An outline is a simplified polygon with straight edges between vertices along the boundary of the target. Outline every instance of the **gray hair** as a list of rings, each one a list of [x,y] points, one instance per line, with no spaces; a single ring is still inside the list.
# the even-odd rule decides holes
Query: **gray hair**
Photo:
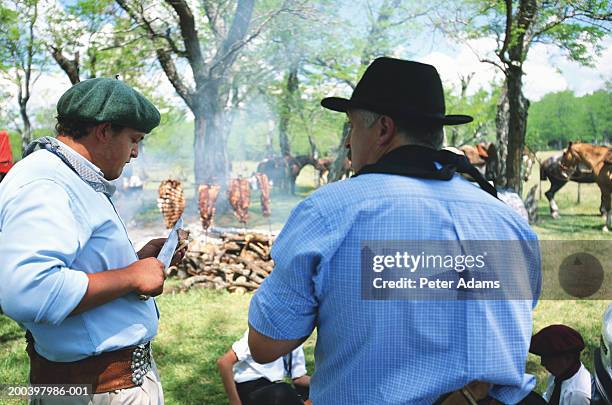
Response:
[[[404,121],[394,119],[398,133],[400,134],[407,145],[420,145],[438,150],[443,147],[444,139],[443,125],[426,127],[415,127]],[[353,112],[359,116],[363,124],[369,128],[371,128],[374,124],[383,114],[381,114],[366,110],[358,109]]]
[[[359,109],[355,110],[354,109],[354,113],[359,116],[362,122],[366,127],[371,128],[374,124],[382,115],[383,114],[376,113],[371,111]]]

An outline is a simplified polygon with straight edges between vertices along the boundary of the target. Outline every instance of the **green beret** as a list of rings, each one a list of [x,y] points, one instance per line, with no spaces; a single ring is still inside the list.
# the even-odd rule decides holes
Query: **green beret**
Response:
[[[57,104],[57,117],[82,121],[103,123],[108,122],[131,128],[147,133],[160,124],[160,114],[156,107],[144,96],[120,80],[108,78],[94,78],[77,83],[62,95]]]

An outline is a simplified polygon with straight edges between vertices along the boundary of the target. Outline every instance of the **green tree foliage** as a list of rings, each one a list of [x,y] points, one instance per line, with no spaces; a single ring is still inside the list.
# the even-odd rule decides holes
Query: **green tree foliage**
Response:
[[[41,52],[42,45],[38,37],[37,24],[39,18],[40,8],[38,0],[14,0],[0,3],[0,75],[13,84],[17,90],[17,102],[22,124],[16,124],[15,129],[20,133],[22,149],[31,141],[31,124],[28,112],[27,105],[30,99],[32,86],[41,73],[44,62],[44,57]]]
[[[612,93],[609,89],[602,89],[590,94],[580,97],[576,97],[571,90],[547,94],[539,101],[531,104],[527,132],[527,145],[539,149],[545,149],[549,148],[558,149],[565,147],[568,141],[578,141],[602,144],[609,144],[612,137]]]
[[[500,172],[497,176],[498,185],[509,187],[520,193],[522,183],[520,173],[521,163],[525,138],[529,103],[523,94],[522,76],[524,75],[523,66],[531,47],[535,43],[552,44],[564,50],[570,59],[586,64],[592,60],[593,53],[601,49],[600,41],[609,31],[607,24],[612,18],[608,0],[566,0],[560,1],[526,0],[464,0],[458,9],[441,11],[440,28],[464,40],[479,38],[496,38],[496,45],[493,57],[482,56],[481,61],[495,65],[505,76],[504,90],[498,109],[497,122],[498,149],[501,153]]]
[[[467,87],[473,75],[469,75],[466,77],[461,78],[461,88],[458,93],[450,84],[445,84],[445,91],[446,111],[452,113],[466,114],[475,118],[472,122],[465,125],[446,127],[445,131],[446,145],[456,147],[483,142],[491,142],[495,141],[495,125],[496,105],[501,89],[499,85],[492,82],[489,89],[481,88],[474,93],[469,95],[467,93]]]

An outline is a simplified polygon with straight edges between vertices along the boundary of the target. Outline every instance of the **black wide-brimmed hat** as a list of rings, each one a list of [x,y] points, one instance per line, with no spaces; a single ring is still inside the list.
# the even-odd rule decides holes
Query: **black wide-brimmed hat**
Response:
[[[389,116],[408,123],[425,124],[457,125],[471,122],[473,118],[467,115],[446,115],[443,89],[441,81],[437,71],[433,66],[421,63],[385,57],[381,57],[372,62],[356,86],[350,99],[335,97],[324,98],[321,102],[321,106],[341,113],[351,109],[362,109]]]

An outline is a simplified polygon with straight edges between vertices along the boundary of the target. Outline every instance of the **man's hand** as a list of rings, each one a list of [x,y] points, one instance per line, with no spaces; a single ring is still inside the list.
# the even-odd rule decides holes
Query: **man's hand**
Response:
[[[162,262],[153,257],[149,257],[137,261],[126,267],[126,268],[130,273],[133,285],[137,293],[149,296],[156,296],[161,294],[163,290],[163,286],[165,278],[164,266]]]
[[[157,257],[167,239],[168,238],[157,238],[149,241],[137,254],[139,259],[143,259],[151,257]],[[188,247],[188,243],[186,239],[183,239],[181,231],[179,233],[179,242],[170,264],[172,266],[176,266],[181,262],[185,255]]]
[[[139,259],[143,259],[151,257],[156,257],[159,253],[167,238],[157,238],[151,240],[145,244],[141,250],[137,253],[139,258]]]

